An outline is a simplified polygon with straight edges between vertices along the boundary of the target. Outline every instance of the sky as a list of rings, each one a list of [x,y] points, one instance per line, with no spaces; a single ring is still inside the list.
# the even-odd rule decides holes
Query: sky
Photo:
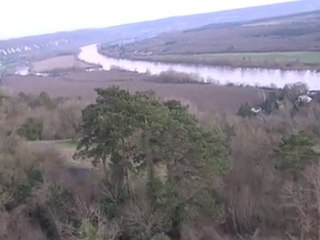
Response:
[[[0,39],[4,39],[25,36],[61,31],[87,28],[98,27],[105,27],[134,22],[157,19],[166,17],[208,12],[262,5],[289,1],[291,0],[2,0],[0,16]]]

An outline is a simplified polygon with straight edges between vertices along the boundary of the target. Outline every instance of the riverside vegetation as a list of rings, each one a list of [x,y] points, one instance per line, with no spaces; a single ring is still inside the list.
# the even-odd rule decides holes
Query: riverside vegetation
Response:
[[[37,96],[22,94],[13,97],[2,92],[0,110],[0,163],[0,239],[27,239],[136,240],[171,240],[284,239],[320,239],[320,167],[319,162],[320,118],[320,105],[317,99],[309,103],[297,104],[295,99],[306,91],[305,85],[298,84],[272,90],[261,104],[266,111],[258,115],[246,114],[243,105],[239,110],[239,114],[217,114],[207,111],[199,111],[176,100],[161,100],[152,92],[131,92],[115,87],[97,90],[96,102],[86,106],[80,99],[53,98],[44,92]],[[77,144],[73,157],[79,163],[73,166],[53,141],[72,138],[68,145]],[[42,147],[36,144],[49,141],[53,143]],[[92,167],[85,167],[81,163],[92,161]]]

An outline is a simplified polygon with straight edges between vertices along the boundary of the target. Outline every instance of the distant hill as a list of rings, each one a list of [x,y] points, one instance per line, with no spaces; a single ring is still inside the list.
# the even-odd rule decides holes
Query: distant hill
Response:
[[[100,46],[99,50],[102,54],[118,58],[122,58],[171,63],[199,64],[203,65],[236,67],[247,68],[262,68],[292,70],[309,70],[320,71],[320,10],[311,12],[257,20],[207,25],[202,27],[178,32],[162,34],[156,37],[132,43],[111,45],[105,44]]]
[[[118,57],[141,58],[147,58],[151,56],[168,55],[178,54],[182,55],[216,53],[266,52],[306,51],[320,51],[320,11],[312,11],[314,12],[303,13],[286,16],[276,17],[251,21],[247,21],[207,25],[200,28],[193,29],[172,33],[163,34],[153,38],[129,44],[108,46],[104,45],[101,49],[104,53]]]
[[[302,0],[300,1],[248,8],[187,16],[175,17],[146,22],[129,24],[101,29],[89,29],[67,32],[62,32],[37,36],[6,40],[0,41],[0,61],[8,61],[9,58],[14,59],[15,56],[24,56],[26,60],[35,55],[40,58],[47,54],[55,54],[69,51],[73,51],[83,45],[100,42],[109,44],[122,43],[127,43],[154,37],[160,34],[177,31],[182,31],[207,25],[214,24],[229,23],[243,21],[251,21],[257,19],[273,17],[306,12],[320,9],[320,0]]]

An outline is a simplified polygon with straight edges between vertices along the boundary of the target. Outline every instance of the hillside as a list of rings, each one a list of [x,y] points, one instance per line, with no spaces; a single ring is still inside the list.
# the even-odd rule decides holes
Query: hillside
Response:
[[[293,2],[241,9],[218,12],[186,16],[174,17],[152,21],[122,25],[100,29],[89,29],[66,32],[62,32],[38,36],[15,39],[4,40],[0,41],[0,62],[13,62],[17,60],[17,56],[23,56],[25,61],[35,57],[40,59],[47,55],[56,55],[57,53],[74,52],[81,46],[93,43],[101,42],[109,44],[134,42],[135,41],[154,37],[160,34],[168,32],[181,31],[189,29],[198,28],[205,25],[212,24],[228,23],[242,21],[251,21],[257,19],[307,12],[320,9],[320,2],[316,0],[304,0]]]
[[[296,2],[239,10],[172,18],[100,29],[89,29],[0,41],[0,240],[320,240],[320,0],[303,0]],[[124,5],[129,1],[85,1],[55,1],[50,5],[48,1],[27,0],[24,7],[11,0],[18,8],[7,8],[3,1],[3,23],[12,16],[11,22],[26,19],[22,13],[28,14],[45,26],[50,26],[49,18],[62,27],[70,20],[88,22],[100,16],[96,11],[101,8],[101,19],[119,17],[113,6],[118,4],[123,14],[147,12],[146,2],[134,0],[132,8]],[[129,59],[178,63],[174,64],[135,61]],[[21,25],[29,32],[32,28],[32,22]],[[180,6],[171,2],[164,10]],[[230,68],[232,67],[257,67],[257,69]],[[282,71],[278,69],[292,69],[305,71]],[[2,31],[20,29],[2,27]],[[183,5],[188,1],[175,1]],[[50,18],[47,9],[55,16]],[[194,0],[197,4],[206,2]],[[88,6],[95,7],[91,12]],[[269,70],[258,68],[277,68]]]
[[[320,36],[320,10],[311,12],[280,17],[241,22],[208,25],[200,28],[179,32],[163,34],[155,38],[119,46],[119,45],[108,46],[104,44],[100,49],[102,53],[112,56],[156,61],[194,63],[212,65],[225,65],[247,67],[290,68],[296,69],[313,68],[318,69],[320,62],[320,46],[319,42]],[[291,65],[289,66],[281,66],[282,63]]]

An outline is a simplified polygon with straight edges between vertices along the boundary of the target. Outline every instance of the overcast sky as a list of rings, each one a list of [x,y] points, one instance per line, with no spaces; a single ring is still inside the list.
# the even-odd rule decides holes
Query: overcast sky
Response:
[[[136,22],[178,15],[186,15],[195,13],[210,12],[222,10],[275,3],[280,2],[287,2],[291,0],[1,0],[0,27],[0,37],[1,39],[46,33],[65,30],[69,30],[93,27],[104,27],[126,23]]]

